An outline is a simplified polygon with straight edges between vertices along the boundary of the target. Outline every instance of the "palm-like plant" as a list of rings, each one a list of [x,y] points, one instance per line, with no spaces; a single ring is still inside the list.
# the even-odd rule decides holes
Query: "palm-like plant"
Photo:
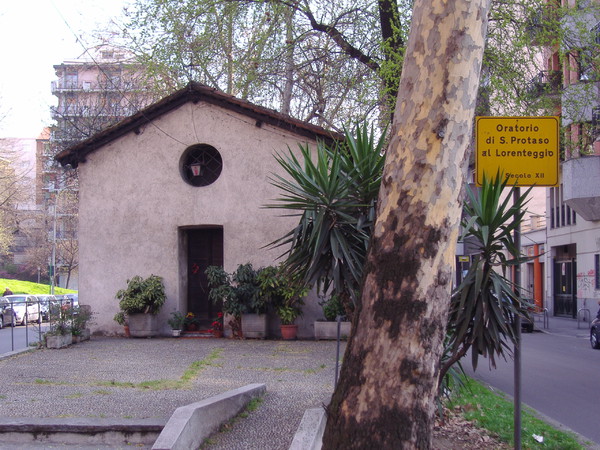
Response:
[[[506,278],[506,269],[531,259],[519,256],[506,256],[505,251],[512,255],[520,255],[514,242],[512,233],[519,228],[525,213],[524,207],[531,188],[513,200],[515,186],[503,195],[508,180],[502,181],[502,176],[498,173],[493,181],[484,177],[481,189],[478,196],[467,186],[468,200],[464,206],[463,237],[472,236],[478,250],[467,273],[462,282],[453,292],[449,315],[447,344],[450,355],[442,363],[440,375],[442,379],[452,365],[462,358],[472,346],[472,365],[476,368],[479,354],[490,358],[491,364],[495,366],[495,355],[504,356],[506,351],[511,352],[509,344],[515,342],[517,337],[513,324],[515,316],[527,317],[530,304],[523,299],[515,285]]]
[[[375,213],[375,204],[379,189],[384,161],[383,148],[386,134],[377,139],[372,131],[365,125],[356,127],[353,134],[346,129],[344,140],[331,148],[321,142],[317,144],[314,163],[310,147],[300,145],[300,159],[290,150],[285,154],[277,154],[276,159],[289,177],[274,175],[270,181],[284,193],[267,207],[297,211],[290,215],[299,216],[299,222],[289,233],[269,245],[277,247],[288,247],[283,264],[286,270],[299,275],[307,283],[317,283],[318,291],[327,291],[332,287],[350,309],[350,300],[356,301]]]

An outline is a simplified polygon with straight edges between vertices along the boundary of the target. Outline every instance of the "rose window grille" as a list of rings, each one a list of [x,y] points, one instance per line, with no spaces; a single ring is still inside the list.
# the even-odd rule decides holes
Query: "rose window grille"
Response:
[[[181,169],[183,179],[190,184],[197,187],[210,185],[217,180],[221,173],[222,169],[222,159],[220,154],[214,147],[206,145],[197,145],[191,147],[186,150],[182,158],[182,164]]]

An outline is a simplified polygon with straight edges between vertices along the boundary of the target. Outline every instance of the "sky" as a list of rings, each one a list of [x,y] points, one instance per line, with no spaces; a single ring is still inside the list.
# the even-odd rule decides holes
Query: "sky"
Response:
[[[94,43],[91,36],[93,30],[103,28],[112,17],[120,16],[123,6],[130,2],[126,0],[7,0],[0,2],[0,53],[2,64],[0,74],[0,137],[36,138],[45,126],[51,125],[50,106],[56,105],[56,98],[51,93],[51,82],[56,79],[53,66],[70,59],[75,59],[83,53],[85,45],[90,46]],[[76,35],[80,37],[81,42],[77,42]]]

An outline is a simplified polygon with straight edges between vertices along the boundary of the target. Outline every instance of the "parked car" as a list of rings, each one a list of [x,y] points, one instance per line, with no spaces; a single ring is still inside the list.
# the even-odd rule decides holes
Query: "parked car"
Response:
[[[37,299],[34,295],[28,295],[25,294],[21,295],[9,295],[2,297],[4,299],[8,301],[8,306],[7,310],[12,313],[12,324],[16,324],[27,325],[28,322],[36,322],[41,323],[40,305]]]
[[[10,305],[7,299],[0,297],[0,329],[5,327],[6,326],[11,324],[11,316]]]
[[[590,333],[590,343],[593,349],[600,349],[600,321],[597,320],[599,319],[594,319],[591,324]]]
[[[53,295],[35,295],[40,304],[40,311],[42,320],[48,321],[50,313],[50,305],[54,302],[56,302],[56,297]]]
[[[79,305],[78,300],[78,294],[66,294],[65,297],[66,297],[70,300],[71,304],[73,307],[77,307]]]
[[[535,325],[534,320],[532,314],[531,318],[527,318],[523,317],[521,319],[521,330],[524,332],[532,333],[535,329]]]

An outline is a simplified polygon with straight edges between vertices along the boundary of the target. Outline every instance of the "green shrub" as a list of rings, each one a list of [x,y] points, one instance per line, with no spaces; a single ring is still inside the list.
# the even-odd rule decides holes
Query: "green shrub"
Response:
[[[335,321],[339,315],[343,317],[341,318],[345,318],[346,313],[343,305],[338,295],[333,295],[328,299],[319,303],[322,307],[325,318],[328,321]]]
[[[116,297],[119,301],[120,310],[127,314],[145,313],[156,314],[159,312],[166,300],[165,288],[161,277],[152,274],[149,278],[144,279],[139,276],[135,276],[131,279],[127,281],[127,288],[117,292]]]

